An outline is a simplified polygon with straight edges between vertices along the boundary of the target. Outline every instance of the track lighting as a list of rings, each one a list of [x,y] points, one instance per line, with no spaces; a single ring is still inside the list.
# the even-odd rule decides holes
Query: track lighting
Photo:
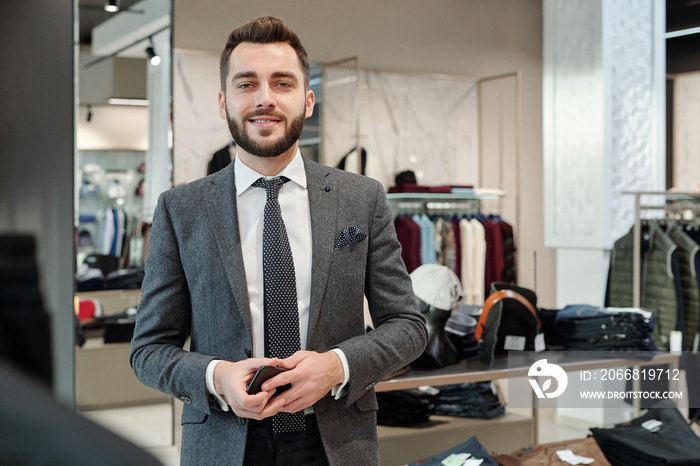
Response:
[[[150,45],[146,48],[146,53],[149,59],[150,63],[154,66],[158,66],[161,62],[161,57],[157,55],[152,38],[149,38]]]
[[[111,13],[117,12],[120,9],[119,0],[106,0],[104,6],[104,10]]]

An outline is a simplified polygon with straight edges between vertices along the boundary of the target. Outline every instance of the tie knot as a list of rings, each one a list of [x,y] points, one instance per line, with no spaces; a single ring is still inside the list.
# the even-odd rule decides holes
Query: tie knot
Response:
[[[252,186],[257,187],[263,188],[266,190],[268,199],[273,198],[277,198],[280,190],[281,186],[289,180],[288,178],[284,177],[278,177],[270,179],[260,178],[253,183]]]

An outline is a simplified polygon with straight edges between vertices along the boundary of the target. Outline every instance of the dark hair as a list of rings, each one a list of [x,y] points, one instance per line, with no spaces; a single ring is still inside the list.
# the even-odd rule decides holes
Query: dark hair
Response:
[[[221,56],[220,63],[220,73],[221,89],[225,90],[231,53],[240,43],[247,42],[263,44],[280,42],[289,44],[295,51],[300,62],[304,77],[305,88],[309,89],[310,72],[310,68],[308,56],[297,34],[288,27],[281,19],[269,16],[254,19],[237,28],[231,32]]]

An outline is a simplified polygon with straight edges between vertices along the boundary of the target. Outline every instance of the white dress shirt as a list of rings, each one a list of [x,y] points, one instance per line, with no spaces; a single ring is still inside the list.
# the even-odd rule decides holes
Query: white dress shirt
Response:
[[[301,350],[306,350],[311,290],[312,251],[311,228],[306,174],[301,153],[297,150],[295,157],[280,173],[274,176],[264,176],[242,163],[237,156],[233,159],[235,178],[238,222],[245,273],[247,284],[253,332],[253,357],[260,358],[264,357],[264,308],[262,254],[262,241],[264,210],[266,202],[266,189],[251,186],[257,180],[262,177],[267,179],[283,176],[291,180],[280,187],[279,200],[283,220],[286,226],[295,269]],[[206,379],[208,391],[216,397],[222,410],[229,411],[225,401],[214,390],[213,376],[214,368],[221,360],[213,360],[207,368]],[[349,379],[349,367],[344,353],[339,349],[334,349],[341,359],[345,375],[345,381],[333,389],[332,393],[337,400],[342,394],[342,389]]]

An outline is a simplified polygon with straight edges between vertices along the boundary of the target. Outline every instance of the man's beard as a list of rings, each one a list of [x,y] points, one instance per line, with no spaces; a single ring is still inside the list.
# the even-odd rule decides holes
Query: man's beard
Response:
[[[230,116],[227,108],[225,108],[229,130],[236,144],[249,154],[261,157],[276,157],[289,150],[300,137],[304,126],[305,114],[301,113],[290,121],[285,117],[273,111],[265,109],[261,109],[250,112],[244,115],[241,124]],[[253,141],[244,127],[246,121],[256,116],[272,116],[276,118],[280,118],[280,124],[288,123],[285,133],[279,140],[270,142],[264,142],[260,143]],[[267,130],[262,130],[261,133],[264,137]]]

